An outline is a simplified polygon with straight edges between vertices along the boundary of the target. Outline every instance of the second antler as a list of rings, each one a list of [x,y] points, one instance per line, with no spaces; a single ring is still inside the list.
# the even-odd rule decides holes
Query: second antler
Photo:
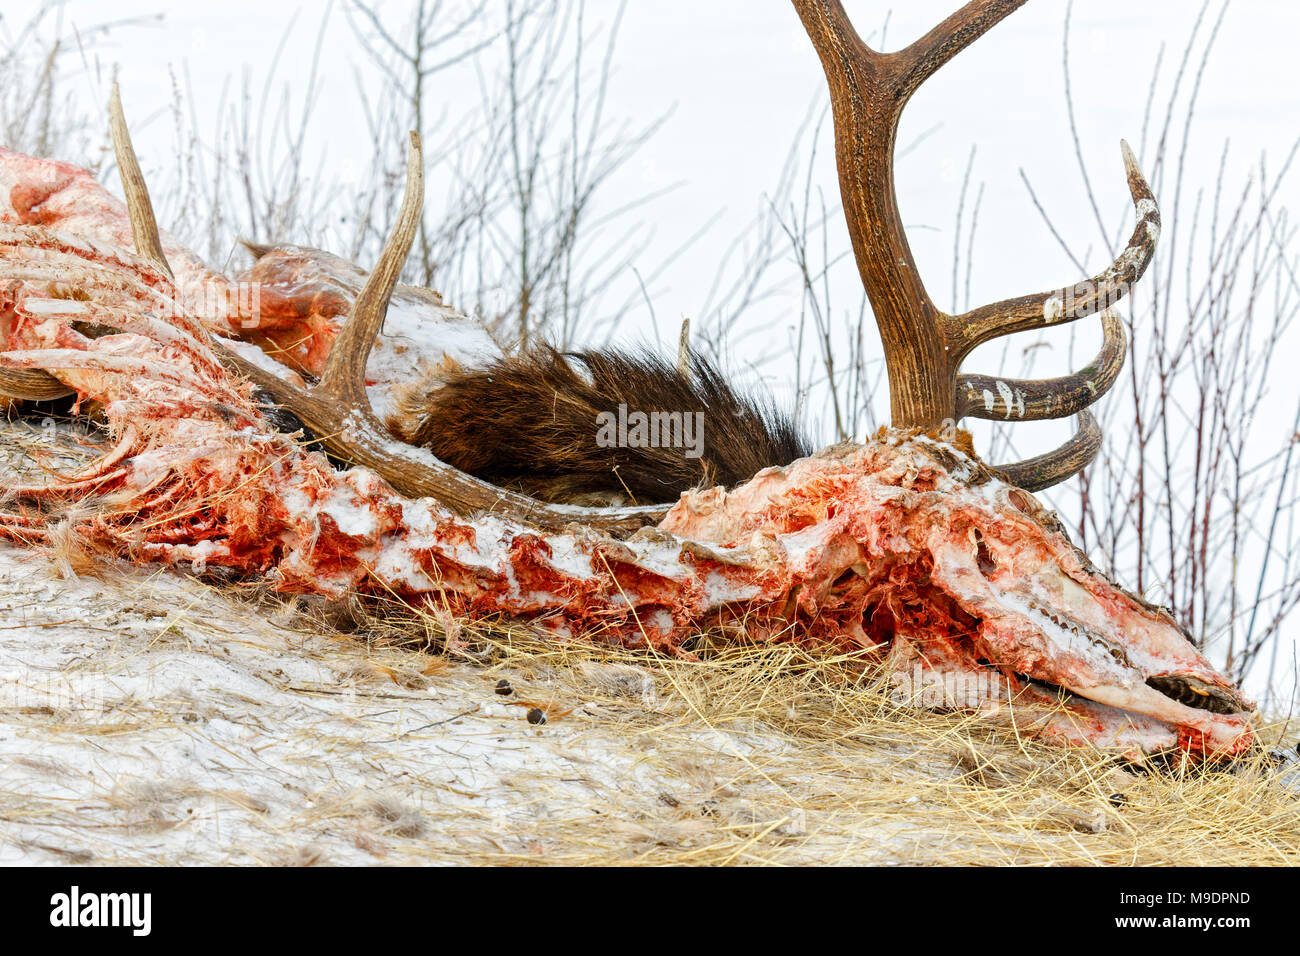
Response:
[[[936,308],[919,276],[897,207],[893,163],[897,127],[904,106],[923,81],[1027,0],[973,0],[906,48],[886,55],[871,49],[859,38],[839,0],[792,0],[819,56],[830,88],[842,200],[858,268],[879,327],[889,378],[893,426],[933,428],[965,418],[1033,420],[1078,416],[1079,429],[1068,443],[1047,455],[999,468],[1010,480],[1030,490],[1044,489],[1077,473],[1091,461],[1101,444],[1100,429],[1086,408],[1114,384],[1127,349],[1122,322],[1111,307],[1141,277],[1153,255],[1161,224],[1156,203],[1127,143],[1120,143],[1138,221],[1127,247],[1108,268],[1090,280],[1050,292],[996,302],[959,315],[949,315]],[[977,346],[998,336],[1079,319],[1100,311],[1105,338],[1101,353],[1084,370],[1063,378],[1025,381],[959,374],[962,361]]]

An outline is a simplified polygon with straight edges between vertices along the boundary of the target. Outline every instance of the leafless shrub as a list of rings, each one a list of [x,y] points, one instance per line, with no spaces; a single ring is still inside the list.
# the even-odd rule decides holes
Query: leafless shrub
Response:
[[[17,151],[82,163],[93,169],[99,167],[102,118],[98,109],[85,101],[83,80],[98,68],[97,49],[117,31],[138,28],[161,21],[159,16],[135,17],[100,22],[74,30],[64,19],[66,0],[45,0],[23,24],[0,11],[0,144]]]
[[[363,227],[352,247],[358,251],[381,240],[396,204],[403,140],[394,127],[419,129],[428,143],[446,115],[435,121],[428,80],[436,72],[481,54],[500,68],[481,79],[481,97],[454,126],[458,135],[436,160],[448,188],[445,200],[427,211],[411,267],[413,281],[438,288],[452,300],[493,324],[507,340],[524,343],[541,336],[563,347],[616,329],[636,299],[602,305],[617,276],[628,273],[645,248],[649,227],[628,215],[653,197],[637,197],[598,215],[595,200],[603,185],[662,123],[663,115],[639,127],[609,120],[607,94],[624,6],[588,8],[584,0],[509,0],[500,7],[480,4],[453,16],[439,0],[417,2],[411,22],[399,30],[370,4],[354,0],[347,9],[355,31],[383,78],[376,102],[401,104],[401,109],[372,112],[378,166],[393,173],[383,179],[393,184],[377,199],[383,215],[367,207],[359,220]]]

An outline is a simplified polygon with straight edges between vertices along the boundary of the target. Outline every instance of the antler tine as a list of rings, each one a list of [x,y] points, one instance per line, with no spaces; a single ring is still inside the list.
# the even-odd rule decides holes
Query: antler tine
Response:
[[[689,375],[692,359],[692,351],[690,337],[690,318],[683,318],[679,331],[677,370],[683,376]]]
[[[957,418],[970,417],[991,420],[1037,420],[1066,418],[1086,408],[1108,391],[1117,378],[1126,357],[1127,342],[1122,319],[1115,309],[1107,309],[1102,313],[1103,341],[1102,348],[1092,362],[1076,373],[1058,378],[1030,380],[1008,379],[984,375],[964,374],[959,376]]]
[[[164,253],[160,235],[146,182],[133,147],[121,102],[119,86],[114,81],[110,101],[110,131],[125,197],[135,245],[138,253],[148,259],[170,279],[174,279],[174,275]]]
[[[365,385],[366,363],[384,320],[390,300],[419,226],[423,200],[423,159],[421,139],[417,131],[409,132],[406,182],[398,219],[351,310],[350,315],[333,342],[320,380],[309,392],[302,392],[228,349],[219,348],[223,362],[248,377],[301,418],[335,456],[345,460],[357,460],[357,449],[348,443],[356,429],[379,432],[383,429],[374,417]]]
[[[1066,443],[1050,452],[1021,462],[995,466],[1008,480],[1030,491],[1043,490],[1074,476],[1094,461],[1102,442],[1102,434],[1094,417],[1086,408],[1110,389],[1123,366],[1127,344],[1122,320],[1115,309],[1106,309],[1102,314],[1104,340],[1101,350],[1090,365],[1072,375],[1045,380],[998,380],[986,376],[964,375],[960,377],[959,414],[994,420],[999,417],[991,389],[996,389],[1005,406],[1005,419],[1014,415],[1021,420],[1060,418],[1077,413],[1078,430]]]
[[[1120,300],[1141,277],[1152,259],[1159,236],[1161,222],[1158,207],[1150,188],[1127,142],[1120,140],[1129,188],[1137,216],[1137,222],[1128,245],[1108,268],[1091,279],[1062,290],[1025,296],[986,305],[961,315],[948,318],[949,336],[954,341],[958,361],[980,344],[993,338],[1029,329],[1039,328],[1083,318]]]
[[[423,201],[423,157],[419,132],[410,131],[405,191],[396,224],[354,304],[349,318],[332,345],[321,379],[315,391],[318,395],[325,393],[370,413],[370,407],[364,384],[366,363],[376,337],[381,329],[391,297],[419,227]]]
[[[923,82],[955,56],[999,22],[1024,4],[1028,0],[972,0],[906,48],[886,56],[898,77],[900,107]]]
[[[1088,410],[1081,410],[1077,417],[1078,428],[1074,436],[1062,446],[1043,455],[1012,464],[996,466],[996,470],[1002,474],[1006,480],[1026,490],[1033,492],[1045,489],[1072,477],[1090,464],[1096,456],[1102,444],[1102,434],[1094,416]]]

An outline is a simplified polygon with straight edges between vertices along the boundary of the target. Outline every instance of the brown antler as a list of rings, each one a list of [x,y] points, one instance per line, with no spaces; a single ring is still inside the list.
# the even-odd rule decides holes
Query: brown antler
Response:
[[[959,315],[947,315],[933,304],[917,271],[897,207],[893,163],[897,127],[904,105],[922,82],[973,41],[1020,6],[1026,0],[973,0],[905,49],[884,55],[869,48],[854,30],[839,0],[792,0],[823,65],[830,88],[841,193],[854,253],[882,338],[890,385],[892,422],[897,426],[935,427],[962,417],[1036,419],[1079,416],[1079,432],[1065,446],[1041,457],[1001,468],[1008,477],[1036,491],[1069,477],[1090,463],[1101,443],[1095,420],[1083,410],[1110,387],[1122,365],[1126,346],[1121,322],[1112,311],[1103,312],[1105,343],[1096,361],[1073,376],[1041,381],[1019,381],[958,374],[962,361],[976,346],[995,337],[1081,318],[1114,304],[1140,278],[1151,259],[1160,230],[1156,203],[1127,144],[1121,144],[1131,193],[1139,219],[1129,245],[1108,269],[1090,280],[1065,289],[993,303]]]
[[[597,530],[628,531],[661,519],[669,506],[661,504],[618,508],[591,508],[551,504],[483,482],[444,463],[427,451],[395,440],[373,414],[364,383],[367,358],[387,312],[389,301],[419,226],[423,197],[422,151],[418,134],[411,132],[406,185],[397,223],[332,347],[319,383],[303,392],[245,359],[214,337],[212,348],[225,366],[251,380],[297,416],[336,458],[372,469],[399,492],[412,497],[429,496],[464,514],[480,511],[500,513],[542,528],[557,529],[576,522]],[[148,191],[130,140],[116,84],[110,104],[110,126],[137,251],[170,275]]]

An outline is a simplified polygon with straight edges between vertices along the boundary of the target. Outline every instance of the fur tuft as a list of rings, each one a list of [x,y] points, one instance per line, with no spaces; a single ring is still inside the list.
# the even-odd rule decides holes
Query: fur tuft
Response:
[[[536,346],[481,369],[444,369],[433,383],[410,391],[387,424],[398,438],[429,449],[441,460],[491,483],[556,503],[668,502],[694,487],[741,484],[766,466],[787,464],[811,452],[792,419],[769,403],[738,394],[709,360],[695,354],[684,372],[649,352],[602,350],[562,353],[548,346]],[[630,412],[703,413],[698,458],[687,455],[688,447],[601,447],[597,440],[603,413],[616,418],[620,405]]]

